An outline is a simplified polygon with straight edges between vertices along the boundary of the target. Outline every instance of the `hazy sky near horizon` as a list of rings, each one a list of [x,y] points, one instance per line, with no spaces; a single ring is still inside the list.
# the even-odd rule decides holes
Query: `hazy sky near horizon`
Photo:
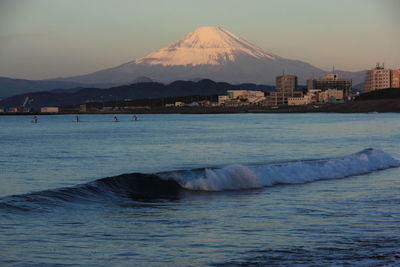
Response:
[[[400,0],[235,0],[149,0],[143,1],[129,0],[0,0],[0,76],[31,79],[43,79],[79,75],[93,72],[101,69],[113,67],[144,56],[167,45],[200,26],[219,26],[267,51],[283,57],[305,61],[326,70],[330,70],[334,64],[337,69],[356,71],[374,67],[376,62],[384,62],[387,67],[400,68]]]

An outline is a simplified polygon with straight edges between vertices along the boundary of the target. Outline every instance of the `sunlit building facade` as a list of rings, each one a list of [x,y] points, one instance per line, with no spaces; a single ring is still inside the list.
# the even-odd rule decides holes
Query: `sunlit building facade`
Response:
[[[266,106],[275,106],[288,105],[288,99],[291,98],[295,97],[300,98],[298,97],[303,97],[303,92],[294,90],[297,88],[297,76],[293,75],[282,75],[284,76],[280,76],[276,77],[276,91],[270,93],[268,97],[266,97],[266,99],[264,103]]]
[[[384,64],[380,65],[378,62],[376,66],[373,70],[368,70],[366,76],[364,86],[364,92],[368,92],[371,91],[384,89],[389,88],[400,88],[400,70],[396,69],[385,69]]]
[[[319,90],[324,91],[330,89],[340,90],[343,92],[343,96],[346,97],[351,95],[352,91],[352,80],[350,79],[339,79],[339,75],[335,73],[330,73],[332,74],[326,74],[324,78],[325,79],[317,79],[307,80],[307,89],[310,90]]]
[[[391,72],[391,88],[400,88],[400,69],[392,69]]]

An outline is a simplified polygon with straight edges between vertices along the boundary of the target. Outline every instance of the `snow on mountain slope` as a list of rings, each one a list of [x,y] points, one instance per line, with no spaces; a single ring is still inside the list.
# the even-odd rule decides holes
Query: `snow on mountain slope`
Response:
[[[260,59],[264,58],[272,60],[276,60],[274,56],[270,55],[261,49],[242,39],[230,32],[219,27],[200,27],[181,38],[170,45],[135,61],[136,65],[143,63],[153,65],[160,64],[165,66],[184,65],[222,65],[228,62],[234,62],[241,53],[246,54]]]

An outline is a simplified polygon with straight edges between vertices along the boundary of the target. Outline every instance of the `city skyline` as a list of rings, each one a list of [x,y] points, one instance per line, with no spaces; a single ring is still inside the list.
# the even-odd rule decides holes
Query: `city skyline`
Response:
[[[235,33],[268,52],[292,59],[304,61],[322,69],[330,70],[334,64],[337,69],[352,71],[358,71],[372,68],[376,62],[384,62],[388,68],[399,68],[400,56],[400,37],[395,34],[397,25],[396,10],[400,11],[400,3],[396,1],[311,1],[253,1],[245,3],[241,1],[218,2],[206,1],[169,1],[167,7],[163,1],[151,1],[144,3],[137,1],[118,1],[114,3],[103,1],[70,1],[58,2],[44,0],[35,2],[27,1],[3,1],[0,5],[0,56],[2,60],[0,64],[0,76],[30,79],[43,79],[79,75],[118,65],[144,56],[168,44],[200,26],[221,26]]]

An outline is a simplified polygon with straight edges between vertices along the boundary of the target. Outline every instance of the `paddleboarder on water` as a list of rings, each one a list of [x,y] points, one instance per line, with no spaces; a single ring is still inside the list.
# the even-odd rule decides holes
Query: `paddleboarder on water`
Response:
[[[32,120],[33,123],[38,123],[39,118],[35,115]]]

